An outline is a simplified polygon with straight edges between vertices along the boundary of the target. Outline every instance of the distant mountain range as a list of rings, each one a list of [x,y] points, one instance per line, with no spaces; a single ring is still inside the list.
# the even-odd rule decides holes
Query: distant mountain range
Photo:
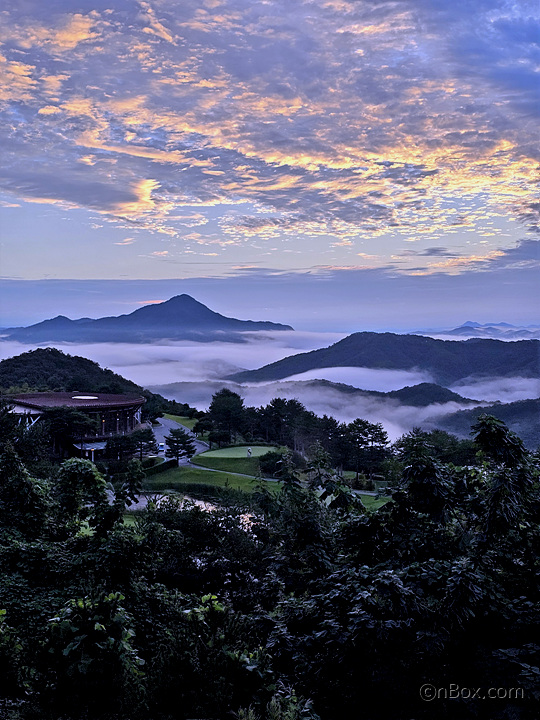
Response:
[[[429,373],[434,382],[444,386],[469,377],[509,377],[513,376],[538,377],[540,368],[540,340],[526,340],[511,342],[488,339],[474,339],[462,341],[439,340],[416,335],[399,335],[391,333],[362,332],[351,335],[329,347],[288,357],[255,370],[245,371],[230,375],[226,379],[241,383],[279,380],[298,375],[311,370],[333,367],[361,367],[379,369],[423,371]]]
[[[219,340],[231,342],[244,342],[242,333],[256,331],[276,331],[293,330],[291,326],[270,322],[259,322],[229,318],[213,311],[190,296],[183,294],[161,303],[146,305],[129,314],[113,317],[105,317],[97,319],[84,318],[73,320],[61,315],[27,327],[12,328],[2,331],[3,339],[15,340],[23,342],[105,342],[146,343],[164,339],[175,340],[190,340],[205,342]]]
[[[474,321],[467,321],[460,326],[452,329],[438,330],[427,330],[417,331],[413,334],[424,335],[432,335],[469,338],[475,337],[482,338],[489,338],[505,340],[534,339],[540,339],[540,325],[518,326],[503,322],[495,323],[486,323],[482,324]]]

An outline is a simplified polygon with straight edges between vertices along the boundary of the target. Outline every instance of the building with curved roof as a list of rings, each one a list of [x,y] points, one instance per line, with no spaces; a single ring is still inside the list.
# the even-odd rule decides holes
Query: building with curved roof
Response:
[[[79,439],[75,446],[79,450],[86,452],[92,449],[92,458],[95,450],[102,450],[107,439],[114,436],[129,434],[141,424],[141,411],[146,399],[141,395],[73,392],[44,392],[17,394],[7,398],[11,406],[11,411],[21,416],[21,420],[29,425],[33,425],[48,410],[61,408],[80,411],[97,422],[97,432]]]

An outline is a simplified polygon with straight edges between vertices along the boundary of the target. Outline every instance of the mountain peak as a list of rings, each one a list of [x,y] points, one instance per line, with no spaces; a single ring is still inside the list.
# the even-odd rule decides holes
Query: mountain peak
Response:
[[[204,306],[203,304],[191,296],[187,294],[183,293],[184,294],[177,295],[159,304],[186,304],[187,305],[192,304],[200,306]],[[153,304],[157,304],[159,303],[151,303]]]
[[[224,316],[212,310],[189,295],[181,294],[162,302],[149,303],[126,315],[72,321],[62,316],[25,328],[12,328],[7,337],[14,339],[45,341],[134,342],[151,342],[161,339],[189,339],[207,342],[217,340],[233,342],[243,342],[242,332],[292,330],[291,326],[270,322],[262,321],[241,320]]]

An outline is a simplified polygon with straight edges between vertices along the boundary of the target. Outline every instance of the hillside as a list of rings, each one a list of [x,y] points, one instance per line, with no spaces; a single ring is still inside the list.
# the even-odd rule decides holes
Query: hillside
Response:
[[[501,420],[522,439],[528,449],[535,450],[540,447],[540,399],[531,399],[505,404],[498,403],[480,408],[459,411],[445,416],[433,423],[433,427],[444,430],[463,438],[469,438],[472,424],[476,423],[480,415],[485,414],[493,415]]]
[[[423,336],[386,333],[363,332],[351,335],[329,347],[288,357],[255,370],[236,373],[226,379],[238,382],[252,382],[278,380],[319,368],[336,367],[361,367],[383,369],[424,371],[430,374],[434,382],[443,386],[471,376],[510,376],[537,377],[539,373],[540,340],[526,340],[511,342],[487,339],[472,339],[464,341],[438,340]]]
[[[449,402],[453,402],[463,404],[474,402],[469,399],[438,385],[431,383],[422,383],[412,386],[407,386],[399,390],[384,393],[386,397],[398,399],[404,405],[419,407],[424,407],[433,404],[441,404]]]
[[[303,389],[316,391],[326,389],[333,390],[343,394],[359,397],[397,400],[400,404],[415,407],[426,407],[433,404],[441,404],[451,402],[462,404],[470,404],[476,402],[433,383],[422,383],[412,386],[408,386],[398,390],[386,392],[360,389],[350,385],[324,380],[310,380],[308,381],[290,381],[288,385],[297,387],[300,393]]]
[[[143,343],[163,339],[183,340],[187,339],[208,342],[218,340],[241,343],[244,339],[241,333],[259,331],[273,331],[292,330],[291,326],[268,322],[259,322],[226,317],[213,311],[188,295],[183,294],[161,303],[146,305],[129,314],[95,319],[84,318],[73,321],[63,315],[23,328],[11,328],[4,331],[4,338],[24,342],[118,342]]]
[[[53,348],[42,348],[0,361],[0,388],[5,392],[11,388],[27,387],[31,391],[68,391],[75,390],[84,392],[123,393],[141,392],[142,388],[108,369],[103,369],[96,363],[86,358],[67,354]]]

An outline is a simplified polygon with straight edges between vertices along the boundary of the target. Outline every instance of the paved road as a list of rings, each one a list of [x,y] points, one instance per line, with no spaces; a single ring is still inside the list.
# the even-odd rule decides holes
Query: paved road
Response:
[[[196,453],[203,452],[209,448],[207,443],[196,438],[195,434],[187,427],[175,421],[165,418],[159,418],[158,421],[159,424],[152,427],[157,443],[165,443],[165,436],[169,434],[170,430],[180,428],[186,431],[193,440],[196,448]],[[187,458],[185,458],[180,460],[180,465],[189,464]],[[162,448],[159,453],[160,456],[164,456],[165,448]]]

